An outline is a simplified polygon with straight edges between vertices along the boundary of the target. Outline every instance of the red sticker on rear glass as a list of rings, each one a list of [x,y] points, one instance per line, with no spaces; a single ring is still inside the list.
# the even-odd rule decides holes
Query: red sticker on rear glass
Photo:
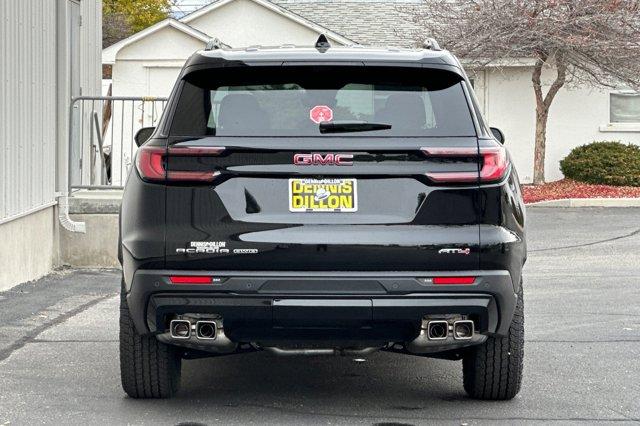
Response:
[[[318,105],[310,109],[309,114],[310,119],[315,123],[330,122],[333,118],[333,112],[331,108],[325,105]]]

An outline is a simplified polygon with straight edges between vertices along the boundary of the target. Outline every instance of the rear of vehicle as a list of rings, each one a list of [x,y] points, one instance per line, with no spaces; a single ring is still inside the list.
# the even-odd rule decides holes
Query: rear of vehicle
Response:
[[[124,276],[121,316],[121,358],[124,389],[134,397],[166,397],[177,391],[181,359],[258,350],[282,354],[366,354],[378,350],[464,360],[465,389],[476,398],[511,399],[519,389],[522,364],[522,299],[520,276],[525,257],[524,214],[517,178],[505,150],[491,135],[477,110],[469,83],[457,62],[446,52],[410,51],[396,54],[385,51],[285,49],[258,52],[220,51],[198,53],[185,65],[159,129],[140,149],[125,191],[121,217],[121,247]]]

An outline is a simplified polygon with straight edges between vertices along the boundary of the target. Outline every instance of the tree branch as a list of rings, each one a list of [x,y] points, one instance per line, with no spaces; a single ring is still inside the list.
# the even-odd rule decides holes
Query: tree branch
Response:
[[[550,107],[553,100],[560,89],[564,84],[566,80],[566,76],[567,66],[564,60],[564,56],[562,52],[557,53],[555,58],[555,62],[557,73],[556,78],[549,89],[544,99],[544,106],[547,111]]]
[[[532,80],[536,101],[537,110],[540,111],[543,109],[544,99],[542,91],[542,87],[541,78],[542,71],[545,61],[541,55],[536,61],[532,75]]]

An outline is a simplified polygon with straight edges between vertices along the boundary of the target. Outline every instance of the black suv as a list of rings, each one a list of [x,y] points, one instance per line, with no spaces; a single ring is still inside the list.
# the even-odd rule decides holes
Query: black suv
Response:
[[[482,118],[470,82],[456,57],[432,43],[425,49],[379,49],[359,47],[330,47],[322,38],[315,47],[291,47],[232,49],[211,46],[192,55],[182,70],[158,127],[139,131],[136,164],[126,184],[120,220],[120,256],[123,272],[120,324],[120,358],[124,391],[134,398],[167,398],[178,390],[182,359],[262,350],[280,355],[365,355],[378,350],[463,361],[464,388],[470,396],[483,399],[511,399],[520,389],[523,361],[523,304],[521,271],[526,258],[525,215],[518,179],[499,130],[488,127]]]

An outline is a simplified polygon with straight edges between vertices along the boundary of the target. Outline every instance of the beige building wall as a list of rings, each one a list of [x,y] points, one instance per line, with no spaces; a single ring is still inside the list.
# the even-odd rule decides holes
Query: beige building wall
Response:
[[[559,163],[574,147],[595,141],[608,140],[619,140],[626,143],[640,144],[640,126],[613,124],[609,123],[609,98],[610,90],[603,88],[594,88],[585,86],[575,87],[570,86],[561,89],[552,104],[547,128],[546,179],[550,181],[562,178]],[[532,182],[535,129],[535,100],[531,78],[532,69],[528,67],[517,68],[493,69],[477,75],[474,81],[477,94],[486,119],[491,126],[500,128],[505,134],[507,147],[510,151],[522,182]],[[543,74],[546,84],[544,94],[556,75],[550,70],[546,70]]]
[[[237,0],[217,8],[212,12],[189,21],[188,16],[183,22],[211,36],[216,37],[232,47],[244,47],[253,45],[276,46],[283,44],[313,45],[320,34],[250,0]],[[334,41],[330,40],[333,44],[339,44]]]
[[[118,53],[116,62],[113,67],[113,96],[157,96],[164,97],[168,96],[185,61],[196,51],[205,47],[205,43],[171,26],[168,26],[159,30],[152,35],[122,48]]]
[[[57,218],[54,212],[54,207],[49,207],[15,219],[0,225],[0,237],[2,241],[0,245],[0,257],[3,261],[0,270],[0,292],[17,284],[39,278],[50,272],[54,265],[58,249],[55,231]]]

